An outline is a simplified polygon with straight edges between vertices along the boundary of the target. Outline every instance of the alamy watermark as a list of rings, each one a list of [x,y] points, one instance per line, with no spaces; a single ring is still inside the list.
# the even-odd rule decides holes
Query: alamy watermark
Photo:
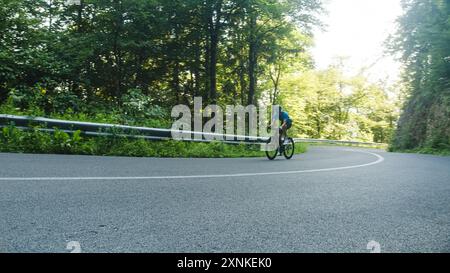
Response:
[[[67,242],[66,250],[71,251],[70,253],[77,254],[82,253],[81,245],[80,242],[76,241],[72,241],[68,243]]]
[[[81,5],[81,0],[67,0],[65,1],[67,5]]]
[[[369,252],[372,253],[377,254],[381,253],[381,244],[375,241],[370,241],[367,246],[367,250],[371,251]]]
[[[262,144],[261,151],[273,151],[277,149],[279,145],[280,136],[279,125],[280,107],[275,105],[271,107],[271,115],[269,115],[268,107],[259,107],[252,105],[245,107],[241,105],[233,106],[226,106],[225,110],[221,107],[217,105],[210,105],[203,109],[203,101],[201,97],[194,98],[194,110],[192,114],[190,107],[185,105],[178,105],[173,108],[171,114],[172,118],[178,119],[173,123],[172,130],[172,138],[175,140],[186,140],[229,141],[235,141],[256,140],[260,138],[267,138],[272,137],[270,143]],[[208,119],[206,123],[203,122]]]

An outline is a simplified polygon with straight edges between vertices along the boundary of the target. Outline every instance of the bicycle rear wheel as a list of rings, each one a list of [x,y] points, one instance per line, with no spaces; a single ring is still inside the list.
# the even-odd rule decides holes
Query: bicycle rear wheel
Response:
[[[292,159],[295,153],[295,143],[293,139],[292,138],[288,138],[288,141],[286,145],[284,145],[284,154],[285,158],[289,160]]]

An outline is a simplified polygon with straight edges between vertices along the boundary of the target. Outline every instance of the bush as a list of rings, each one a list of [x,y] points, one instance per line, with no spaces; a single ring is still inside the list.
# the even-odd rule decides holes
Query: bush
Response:
[[[82,101],[74,94],[66,90],[55,90],[56,93],[50,96],[45,88],[38,84],[34,88],[27,87],[10,90],[8,98],[0,107],[0,114],[20,115],[38,117],[46,117],[65,120],[115,124],[160,128],[170,128],[172,123],[167,111],[161,107],[153,104],[149,97],[145,95],[138,89],[133,89],[123,96],[120,108],[117,104],[107,101],[96,101],[89,103]]]
[[[127,94],[122,97],[122,114],[123,119],[126,123],[130,123],[135,124],[144,121],[144,123],[148,123],[146,121],[152,120],[154,121],[163,120],[167,119],[167,113],[161,107],[152,104],[152,101],[150,97],[146,95],[144,95],[140,89],[130,89]],[[156,126],[148,126],[151,127],[158,127]]]

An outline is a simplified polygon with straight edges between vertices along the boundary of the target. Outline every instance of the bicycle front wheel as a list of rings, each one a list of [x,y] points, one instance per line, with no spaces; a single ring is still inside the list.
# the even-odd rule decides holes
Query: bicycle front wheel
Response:
[[[295,143],[293,139],[291,138],[289,138],[287,144],[284,145],[284,154],[285,158],[289,160],[292,159],[295,153]]]
[[[275,149],[274,151],[266,151],[266,155],[269,160],[275,160],[278,155],[278,153],[279,149]],[[272,138],[270,139],[269,139],[268,143],[271,143]]]

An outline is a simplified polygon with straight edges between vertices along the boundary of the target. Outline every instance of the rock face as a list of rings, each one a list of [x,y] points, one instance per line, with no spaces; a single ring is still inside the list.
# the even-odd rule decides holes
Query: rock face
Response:
[[[393,47],[396,52],[401,53],[405,70],[403,75],[408,91],[409,97],[406,102],[392,146],[393,150],[424,149],[443,150],[450,151],[450,34],[448,30],[450,26],[450,1],[430,0],[432,1],[411,0],[402,2],[406,13],[399,20],[399,28],[396,39],[394,39]]]
[[[450,149],[450,89],[436,94],[434,98],[412,97],[405,107],[405,110],[400,120],[397,132],[393,142],[393,148],[398,150],[426,148],[435,149]]]

